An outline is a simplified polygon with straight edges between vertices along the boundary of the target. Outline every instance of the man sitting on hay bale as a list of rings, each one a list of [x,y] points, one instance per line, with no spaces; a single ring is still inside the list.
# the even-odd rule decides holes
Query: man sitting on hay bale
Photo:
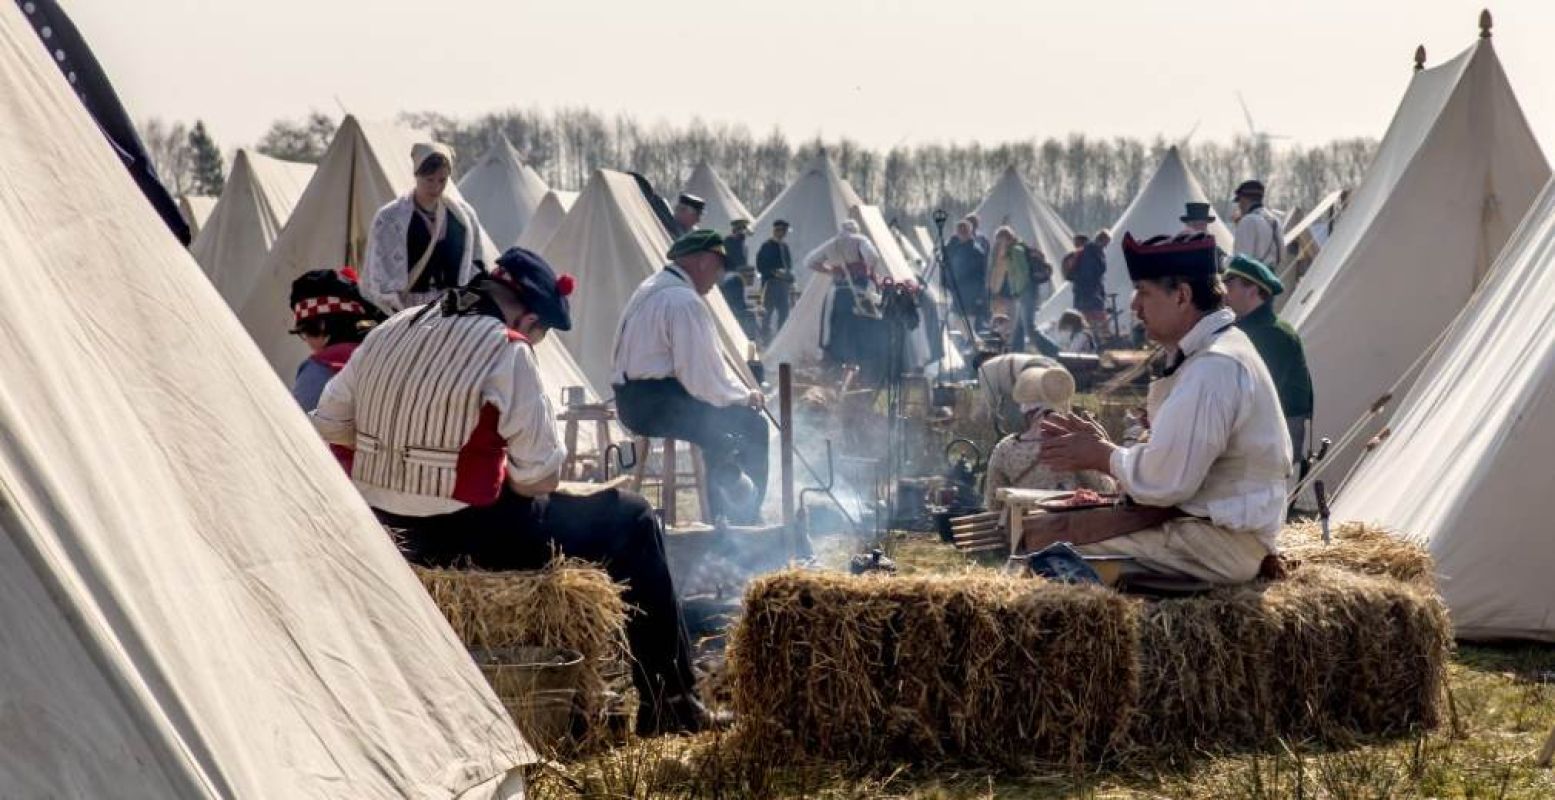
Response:
[[[662,531],[648,504],[639,496],[610,489],[579,496],[556,492],[566,449],[558,442],[554,413],[532,350],[552,329],[569,330],[571,277],[557,275],[537,254],[514,247],[497,260],[498,268],[446,293],[439,302],[405,309],[375,329],[325,388],[312,419],[325,440],[353,451],[350,475],[384,524],[401,531],[400,546],[409,561],[427,567],[471,566],[486,570],[528,570],[543,567],[558,548],[563,554],[600,563],[614,581],[626,584],[624,600],[638,611],[628,620],[627,635],[634,660],[633,677],[640,699],[638,730],[641,735],[702,730],[710,721],[696,694],[689,643],[666,558]]]
[[[1131,306],[1150,338],[1168,349],[1170,367],[1150,386],[1147,403],[1151,428],[1148,440],[1125,448],[1112,443],[1098,424],[1072,415],[1050,415],[1045,422],[1041,461],[1057,470],[1106,470],[1142,509],[1113,515],[1111,530],[1100,526],[1073,537],[1082,554],[1131,556],[1126,569],[1217,583],[1238,583],[1256,578],[1266,558],[1277,552],[1276,539],[1284,521],[1291,443],[1272,378],[1248,337],[1234,326],[1236,315],[1224,306],[1224,288],[1217,272],[1216,245],[1212,236],[1192,234],[1136,241],[1126,234],[1123,250],[1135,291]]]

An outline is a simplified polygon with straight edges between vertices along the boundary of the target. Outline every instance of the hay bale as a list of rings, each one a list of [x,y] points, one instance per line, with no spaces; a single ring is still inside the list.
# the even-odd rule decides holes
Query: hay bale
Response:
[[[1281,533],[1280,544],[1285,556],[1303,563],[1331,565],[1362,574],[1384,576],[1428,590],[1434,590],[1436,585],[1434,563],[1428,551],[1417,542],[1386,529],[1357,522],[1344,522],[1331,530],[1331,544],[1322,544],[1320,522],[1306,522],[1289,526]]]
[[[789,571],[756,580],[746,595],[746,612],[731,646],[730,665],[735,709],[753,735],[783,749],[862,762],[949,757],[971,762],[1016,765],[1036,760],[1076,764],[1099,759],[1125,732],[1138,692],[1138,667],[1133,644],[1137,637],[1128,599],[1101,588],[1064,586],[975,572],[951,576],[863,577]]]
[[[734,706],[749,734],[771,750],[867,764],[954,760],[1023,770],[1036,766],[1093,764],[1145,750],[1154,754],[1275,746],[1279,740],[1314,740],[1334,744],[1434,727],[1441,722],[1451,632],[1443,604],[1431,588],[1306,562],[1286,580],[1219,589],[1198,597],[1153,602],[1093,587],[1064,586],[983,571],[951,576],[859,577],[791,571],[757,580],[747,594],[745,615],[733,637],[730,660]]]
[[[1332,744],[1435,727],[1441,720],[1446,670],[1451,651],[1451,631],[1442,602],[1432,591],[1384,577],[1357,574],[1334,566],[1306,563],[1285,580],[1220,589],[1201,596],[1138,605],[1142,673],[1140,711],[1131,735],[1135,745],[1154,749],[1189,750],[1271,746],[1279,739],[1317,740]]]
[[[492,572],[479,570],[414,568],[418,577],[461,641],[471,650],[500,650],[520,646],[569,649],[584,656],[579,675],[579,688],[585,713],[592,715],[601,711],[609,673],[618,672],[626,654],[624,629],[627,611],[621,588],[605,572],[586,562],[558,557],[541,570],[517,572]]]

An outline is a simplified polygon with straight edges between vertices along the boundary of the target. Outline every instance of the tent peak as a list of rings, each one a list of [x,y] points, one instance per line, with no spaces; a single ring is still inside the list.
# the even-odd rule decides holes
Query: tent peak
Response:
[[[1487,8],[1481,11],[1478,21],[1478,26],[1480,30],[1479,38],[1483,39],[1487,39],[1491,38],[1493,21],[1490,10]]]
[[[1426,52],[1425,46],[1422,44],[1417,46],[1414,55],[1414,71],[1418,72],[1425,70]]]

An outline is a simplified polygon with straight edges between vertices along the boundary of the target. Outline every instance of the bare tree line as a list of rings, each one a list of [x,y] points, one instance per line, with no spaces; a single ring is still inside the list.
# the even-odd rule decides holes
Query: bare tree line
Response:
[[[710,124],[696,118],[686,125],[645,124],[627,114],[608,117],[585,107],[554,110],[517,109],[461,120],[436,112],[402,113],[400,122],[423,129],[454,147],[468,164],[503,134],[552,187],[579,190],[598,167],[642,172],[664,194],[676,192],[698,162],[708,161],[755,214],[773,200],[816,152],[824,147],[862,198],[881,205],[888,218],[924,223],[937,207],[958,215],[972,210],[1006,167],[1012,164],[1075,230],[1089,230],[1113,224],[1172,143],[1163,138],[1092,137],[1081,134],[992,144],[934,143],[895,147],[883,152],[847,139],[793,141],[776,129],[760,137],[741,125]],[[1183,143],[1181,151],[1222,213],[1227,213],[1231,191],[1242,181],[1256,176],[1270,186],[1269,204],[1278,209],[1311,208],[1326,192],[1358,184],[1377,149],[1374,139],[1346,139],[1306,148],[1272,148],[1268,141],[1237,137],[1228,143],[1208,141]],[[315,111],[303,119],[276,121],[256,149],[289,160],[316,161],[326,148],[337,121]],[[165,155],[173,164],[188,161],[173,151]],[[167,124],[154,119],[147,128],[167,130]]]

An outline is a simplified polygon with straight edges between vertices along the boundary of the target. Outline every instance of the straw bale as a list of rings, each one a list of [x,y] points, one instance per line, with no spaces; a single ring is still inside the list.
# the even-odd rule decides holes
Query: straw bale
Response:
[[[746,615],[734,634],[730,660],[734,706],[751,736],[775,749],[864,764],[955,761],[1022,769],[1053,763],[1088,764],[1140,754],[1275,746],[1282,738],[1335,744],[1435,727],[1441,720],[1452,634],[1443,604],[1430,587],[1307,560],[1282,581],[1225,587],[1198,597],[1153,601],[1091,587],[1066,586],[984,572],[950,576],[860,577],[791,571],[756,580],[746,596]],[[1423,569],[1405,569],[1405,575],[1430,576],[1429,560]]]
[[[1359,574],[1331,565],[1304,563],[1287,580],[1222,588],[1203,596],[1138,604],[1142,674],[1140,712],[1133,729],[1134,744],[1157,749],[1236,748],[1271,745],[1279,738],[1342,744],[1359,737],[1373,737],[1435,727],[1440,721],[1451,634],[1444,606],[1433,591],[1384,577]]]
[[[623,589],[604,572],[586,562],[558,557],[538,571],[496,572],[466,569],[439,569],[415,568],[418,577],[461,641],[471,650],[497,650],[522,645],[570,649],[583,656],[579,689],[588,713],[598,710],[606,688],[608,673],[617,672],[626,652],[624,628],[628,608],[621,594]]]
[[[1430,591],[1435,589],[1434,563],[1428,551],[1416,541],[1383,528],[1358,522],[1345,522],[1332,529],[1331,543],[1325,546],[1321,539],[1321,525],[1315,521],[1290,525],[1282,532],[1280,543],[1283,552],[1287,557],[1304,563],[1332,565],[1363,574],[1386,576]]]
[[[730,661],[736,711],[757,736],[769,735],[811,754],[866,762],[884,759],[955,758],[979,763],[1012,764],[1035,760],[1080,763],[1100,758],[1126,729],[1138,690],[1138,667],[1132,643],[1136,638],[1128,599],[1097,587],[1062,586],[983,572],[941,576],[879,577],[787,571],[756,580],[747,593],[745,616],[734,637]]]

